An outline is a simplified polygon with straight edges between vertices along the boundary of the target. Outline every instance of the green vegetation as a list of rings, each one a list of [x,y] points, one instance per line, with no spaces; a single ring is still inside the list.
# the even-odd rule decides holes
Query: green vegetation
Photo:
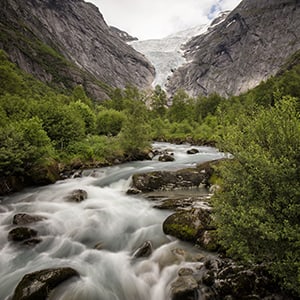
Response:
[[[214,196],[215,214],[215,221],[218,228],[218,238],[227,253],[237,259],[250,264],[264,262],[268,270],[279,282],[282,286],[296,295],[300,296],[300,188],[299,184],[300,172],[300,74],[299,53],[295,54],[278,74],[243,95],[226,99],[215,94],[205,97],[190,98],[184,91],[178,91],[172,100],[172,106],[168,107],[166,94],[158,85],[153,92],[147,93],[128,86],[124,90],[116,89],[110,93],[111,98],[98,105],[94,104],[86,94],[82,85],[69,90],[68,95],[61,93],[23,73],[10,62],[4,52],[0,50],[0,176],[39,176],[41,168],[61,164],[67,165],[78,164],[92,166],[112,163],[115,159],[122,160],[139,158],[151,140],[178,141],[190,141],[200,143],[217,143],[222,150],[232,154],[233,158],[220,164],[217,170],[217,176],[211,180],[221,185],[220,191]],[[44,53],[51,51],[44,48]]]
[[[43,176],[36,170],[41,170],[45,167],[53,169],[53,165],[68,165],[76,163],[88,165],[111,164],[116,158],[124,160],[129,158],[133,159],[149,146],[149,137],[146,124],[146,107],[140,92],[130,86],[119,93],[124,99],[126,110],[118,104],[114,98],[117,110],[108,107],[112,100],[106,102],[101,105],[95,105],[87,95],[81,85],[77,86],[66,95],[58,92],[52,88],[40,82],[20,71],[8,58],[4,51],[0,51],[0,171],[0,177],[7,176]],[[45,176],[53,175],[46,171]],[[118,95],[117,90],[113,95]]]

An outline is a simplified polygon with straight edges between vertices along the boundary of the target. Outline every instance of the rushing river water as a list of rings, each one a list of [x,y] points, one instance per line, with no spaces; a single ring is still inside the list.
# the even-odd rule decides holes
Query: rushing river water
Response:
[[[2,199],[0,203],[0,300],[9,299],[19,281],[25,274],[43,269],[69,266],[80,272],[80,277],[61,284],[51,295],[50,300],[169,300],[169,286],[176,276],[178,269],[184,265],[193,267],[193,263],[187,262],[183,256],[176,253],[173,249],[184,248],[194,251],[190,246],[164,234],[162,230],[162,223],[171,212],[154,209],[152,203],[140,196],[127,196],[126,191],[130,183],[130,176],[135,173],[166,169],[178,169],[189,166],[193,166],[198,163],[223,157],[216,149],[208,147],[195,147],[201,152],[194,155],[187,155],[185,151],[191,147],[187,145],[173,145],[165,143],[155,143],[153,148],[172,149],[176,160],[172,162],[160,162],[156,160],[128,163],[122,165],[94,170],[90,172],[86,171],[83,177],[61,181],[49,186],[29,189]],[[15,213],[25,213],[43,216],[45,220],[29,225],[37,230],[43,241],[34,247],[20,246],[7,241],[8,233],[13,227],[12,220]],[[149,258],[133,258],[133,254],[147,239],[152,242],[154,251]],[[82,189],[88,192],[88,199],[79,203],[66,202],[65,197],[75,189]],[[94,249],[95,245],[101,243],[102,250]]]

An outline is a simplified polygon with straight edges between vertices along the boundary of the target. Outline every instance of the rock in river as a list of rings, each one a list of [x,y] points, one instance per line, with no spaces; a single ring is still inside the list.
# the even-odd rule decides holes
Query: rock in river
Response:
[[[24,276],[17,286],[14,293],[12,300],[44,300],[48,299],[50,292],[57,286],[64,281],[74,276],[79,276],[77,271],[69,267],[64,267],[66,268],[46,269],[42,270],[31,273]]]

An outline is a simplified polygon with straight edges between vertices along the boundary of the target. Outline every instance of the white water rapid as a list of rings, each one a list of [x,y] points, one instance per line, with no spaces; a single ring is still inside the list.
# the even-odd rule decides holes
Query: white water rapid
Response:
[[[177,274],[178,269],[186,264],[193,268],[193,262],[187,262],[185,257],[173,250],[180,248],[187,248],[191,251],[199,251],[175,239],[165,235],[162,230],[162,223],[171,212],[152,208],[152,203],[140,196],[129,196],[125,194],[130,182],[130,177],[133,173],[170,168],[180,168],[223,157],[216,149],[207,147],[197,147],[200,153],[193,155],[185,154],[189,146],[185,145],[176,146],[164,143],[156,143],[153,147],[162,149],[171,148],[174,152],[175,162],[162,163],[156,160],[130,163],[112,167],[93,170],[93,176],[88,176],[90,172],[86,172],[82,178],[64,180],[48,186],[28,189],[22,192],[2,198],[0,204],[0,300],[9,300],[18,283],[24,275],[38,270],[69,266],[80,272],[80,277],[68,281],[58,286],[50,296],[49,300],[170,300],[169,290],[170,284]],[[21,246],[8,241],[8,233],[14,226],[12,222],[15,213],[25,213],[42,216],[45,220],[28,225],[38,231],[38,236],[42,238],[42,242],[34,246]],[[147,239],[152,242],[154,251],[149,258],[133,258],[133,254]],[[82,189],[88,192],[88,199],[79,203],[66,202],[65,197],[75,189]],[[102,250],[93,248],[100,242]]]

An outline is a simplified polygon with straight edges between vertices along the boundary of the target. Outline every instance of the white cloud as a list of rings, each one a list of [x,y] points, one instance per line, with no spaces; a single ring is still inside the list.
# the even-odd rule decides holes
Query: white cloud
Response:
[[[107,23],[126,31],[130,34],[141,39],[159,38],[183,29],[208,22],[209,18],[214,17],[218,11],[232,9],[242,0],[85,0],[93,3],[98,6]]]

